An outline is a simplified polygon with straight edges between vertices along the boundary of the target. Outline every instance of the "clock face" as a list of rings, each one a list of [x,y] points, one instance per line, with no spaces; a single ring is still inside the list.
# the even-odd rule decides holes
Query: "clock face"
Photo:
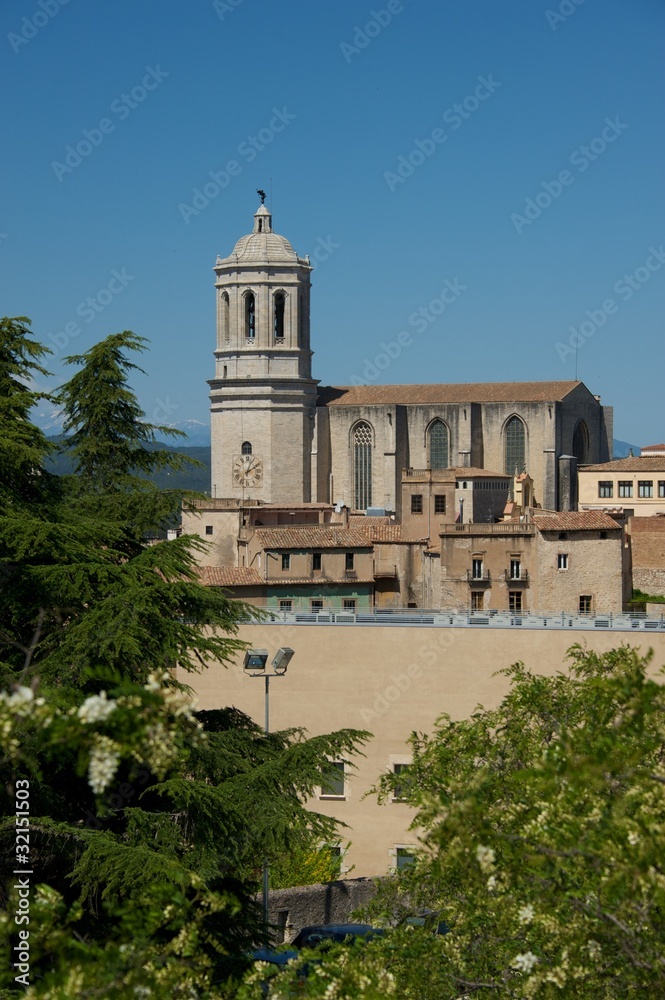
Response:
[[[262,461],[258,456],[250,455],[241,455],[234,457],[232,466],[233,480],[236,485],[246,487],[259,486],[262,481],[262,474],[263,472]]]

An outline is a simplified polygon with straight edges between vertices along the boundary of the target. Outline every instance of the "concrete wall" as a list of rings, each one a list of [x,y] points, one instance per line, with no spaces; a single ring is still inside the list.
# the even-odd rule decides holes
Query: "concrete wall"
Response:
[[[417,833],[408,829],[414,815],[402,801],[378,805],[374,796],[363,798],[382,773],[410,759],[409,737],[413,730],[432,733],[437,718],[446,711],[454,719],[467,718],[479,703],[488,708],[496,706],[508,689],[506,678],[495,672],[521,659],[533,671],[550,676],[563,668],[566,650],[576,642],[598,651],[608,650],[628,641],[644,650],[655,647],[655,669],[665,662],[665,633],[638,635],[605,631],[600,633],[556,630],[478,629],[395,626],[303,626],[277,624],[243,625],[238,636],[255,646],[274,652],[281,646],[291,646],[296,653],[285,676],[273,680],[269,691],[272,728],[305,727],[311,736],[347,727],[370,730],[374,735],[347,781],[344,799],[318,799],[312,802],[314,809],[347,822],[351,828],[341,832],[340,843],[351,842],[346,864],[355,866],[353,876],[383,875],[395,862],[395,848],[417,845]],[[243,673],[239,656],[235,665],[227,669],[216,664],[198,675],[179,673],[194,689],[204,710],[233,704],[261,723],[264,715],[263,686]]]

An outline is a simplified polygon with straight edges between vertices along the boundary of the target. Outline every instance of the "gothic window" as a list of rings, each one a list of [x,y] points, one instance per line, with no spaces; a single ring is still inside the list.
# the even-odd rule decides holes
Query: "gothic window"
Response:
[[[513,415],[505,425],[504,434],[505,472],[510,475],[520,474],[526,470],[526,442],[525,425],[519,417]]]
[[[223,292],[221,298],[221,334],[223,340],[229,340],[229,322],[230,306],[228,293]]]
[[[285,297],[284,293],[277,292],[274,297],[274,335],[275,339],[284,339]]]
[[[256,322],[255,299],[254,294],[250,292],[245,297],[245,337],[248,339],[255,339]]]
[[[241,448],[241,455],[252,455],[252,444],[248,441],[243,441]]]
[[[589,435],[586,423],[581,419],[576,425],[573,437],[573,444],[572,451],[576,458],[579,464],[584,464],[588,462],[589,444]]]
[[[428,456],[430,469],[444,469],[449,467],[449,435],[447,426],[441,420],[437,419],[430,426],[428,433]]]
[[[356,510],[364,510],[372,505],[372,430],[369,424],[361,421],[355,428],[353,436],[354,452],[354,505]]]

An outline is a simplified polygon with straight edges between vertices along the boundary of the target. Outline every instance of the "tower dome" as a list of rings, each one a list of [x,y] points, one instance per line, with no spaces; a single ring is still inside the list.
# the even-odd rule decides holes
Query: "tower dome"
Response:
[[[242,237],[238,240],[229,256],[223,259],[218,259],[218,264],[250,264],[257,263],[280,264],[306,264],[310,262],[299,258],[289,241],[284,237],[274,232],[272,226],[272,215],[262,202],[254,215],[254,225],[253,232]]]

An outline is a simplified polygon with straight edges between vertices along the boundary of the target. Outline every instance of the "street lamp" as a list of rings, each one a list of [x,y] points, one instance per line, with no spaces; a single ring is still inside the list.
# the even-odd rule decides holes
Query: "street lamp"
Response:
[[[245,652],[243,671],[251,677],[263,677],[265,681],[265,716],[264,731],[267,736],[270,731],[269,704],[269,686],[270,678],[284,675],[291,660],[294,655],[294,650],[289,647],[281,647],[277,652],[271,663],[273,669],[271,673],[266,672],[266,666],[268,659],[268,651],[264,649],[250,649]],[[263,869],[263,902],[264,924],[267,933],[269,922],[269,865],[266,858]]]

